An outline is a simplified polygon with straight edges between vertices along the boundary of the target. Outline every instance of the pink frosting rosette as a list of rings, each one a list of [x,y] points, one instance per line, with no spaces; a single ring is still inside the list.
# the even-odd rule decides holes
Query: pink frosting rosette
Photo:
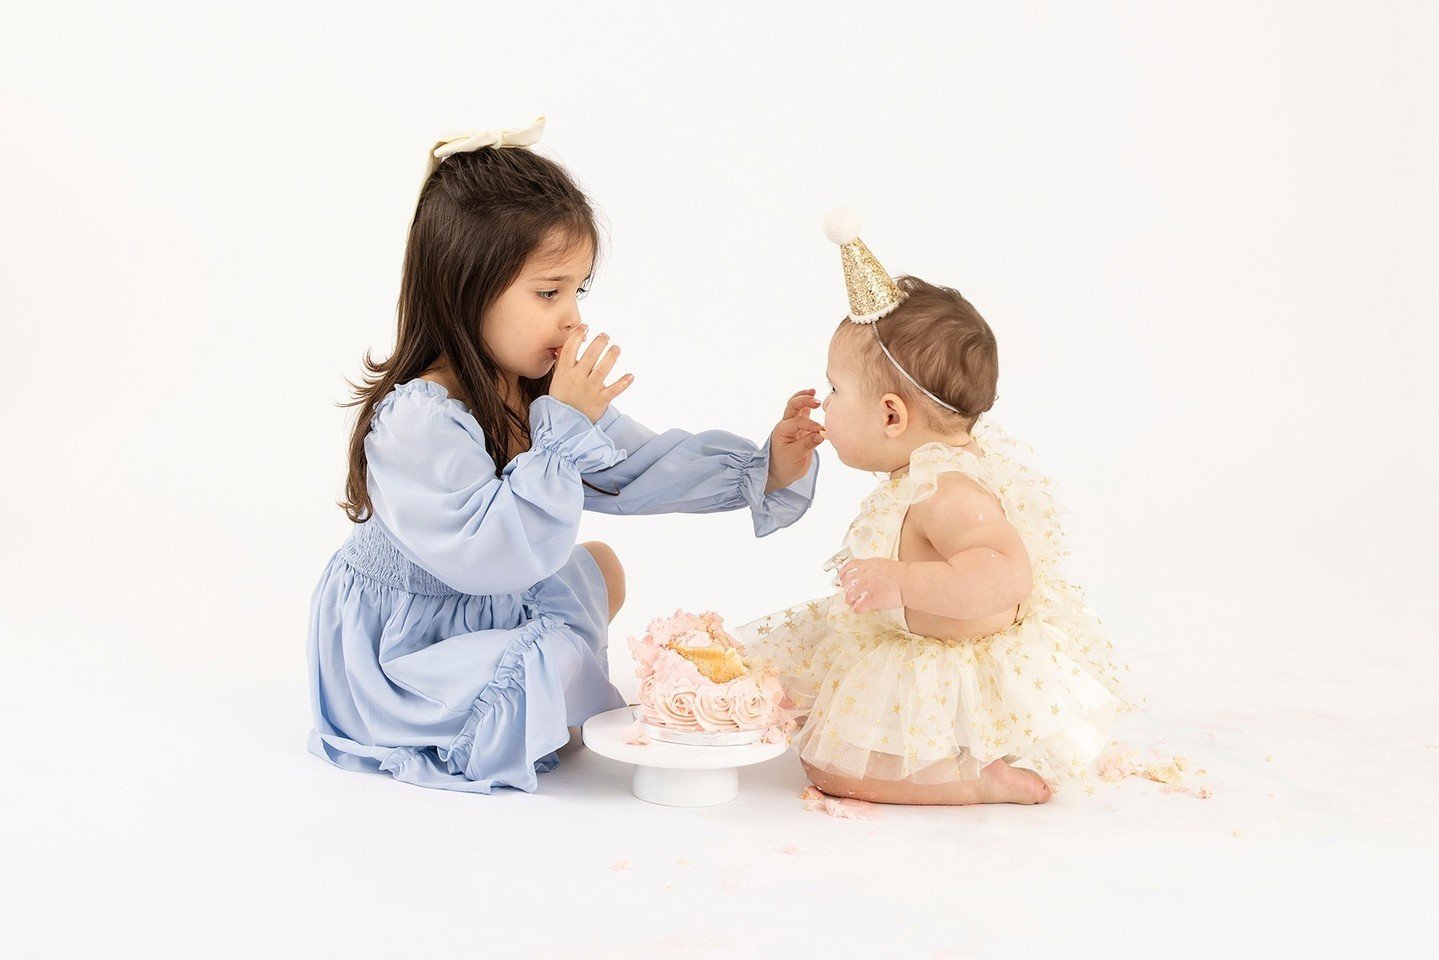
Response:
[[[663,725],[680,729],[700,729],[696,716],[698,689],[696,685],[684,679],[674,679],[658,682],[653,691],[655,713]]]
[[[732,699],[732,714],[737,727],[742,730],[755,730],[770,727],[775,721],[776,703],[754,679],[744,677],[735,680],[727,685]]]
[[[639,689],[639,701],[643,720],[656,723],[661,722],[655,706],[656,700],[656,694],[655,689],[659,682],[657,677],[652,673],[641,681]]]
[[[739,729],[733,715],[734,701],[731,691],[732,683],[720,685],[710,684],[699,689],[696,704],[696,719],[701,728],[709,732],[732,731]]]

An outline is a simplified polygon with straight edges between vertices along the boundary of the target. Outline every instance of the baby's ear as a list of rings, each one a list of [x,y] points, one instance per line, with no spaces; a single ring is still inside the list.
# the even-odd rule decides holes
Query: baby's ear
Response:
[[[907,428],[910,416],[905,401],[898,394],[887,393],[880,399],[884,409],[885,421],[885,432],[891,438],[897,438],[903,435]]]

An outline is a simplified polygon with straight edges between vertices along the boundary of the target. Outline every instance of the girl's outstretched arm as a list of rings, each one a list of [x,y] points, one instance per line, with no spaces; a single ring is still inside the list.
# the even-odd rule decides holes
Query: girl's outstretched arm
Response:
[[[625,456],[603,432],[572,407],[544,395],[530,407],[532,449],[511,461],[498,478],[478,424],[437,385],[415,380],[380,403],[365,443],[369,487],[375,516],[409,558],[453,588],[472,595],[520,592],[561,569],[575,546],[584,497],[580,474],[613,466]]]
[[[806,472],[791,484],[766,494],[770,471],[771,439],[760,446],[745,438],[718,429],[692,433],[676,428],[658,434],[617,410],[612,404],[597,424],[627,456],[622,462],[603,470],[585,474],[586,482],[600,490],[585,488],[585,509],[614,514],[705,513],[750,507],[755,535],[763,537],[794,522],[807,511],[813,500],[819,464],[816,452]]]

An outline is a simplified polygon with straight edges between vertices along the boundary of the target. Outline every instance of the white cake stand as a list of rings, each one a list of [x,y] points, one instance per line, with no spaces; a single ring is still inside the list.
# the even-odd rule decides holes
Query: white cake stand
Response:
[[[688,745],[664,742],[653,739],[644,746],[624,743],[624,731],[634,723],[634,706],[626,706],[591,717],[582,727],[583,744],[601,756],[635,765],[631,790],[638,799],[661,805],[681,807],[711,806],[729,802],[738,795],[740,767],[756,764],[779,756],[787,750],[787,743],[760,743],[726,746]]]

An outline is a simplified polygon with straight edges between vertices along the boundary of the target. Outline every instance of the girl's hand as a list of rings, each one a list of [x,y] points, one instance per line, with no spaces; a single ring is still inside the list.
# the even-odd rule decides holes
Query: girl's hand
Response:
[[[772,433],[766,495],[790,485],[808,473],[815,449],[824,440],[825,432],[823,426],[810,419],[810,411],[821,406],[815,398],[815,390],[811,388],[795,393],[789,400],[783,417]]]
[[[847,603],[857,613],[896,608],[903,606],[900,578],[903,565],[900,561],[883,558],[852,559],[839,570],[839,579]]]
[[[629,373],[606,386],[605,379],[618,358],[620,348],[612,345],[605,349],[609,341],[607,333],[598,335],[581,354],[579,350],[587,330],[587,325],[580,325],[573,330],[563,346],[556,361],[549,391],[550,396],[578,410],[593,422],[597,422],[605,412],[612,400],[631,385],[635,378]]]

